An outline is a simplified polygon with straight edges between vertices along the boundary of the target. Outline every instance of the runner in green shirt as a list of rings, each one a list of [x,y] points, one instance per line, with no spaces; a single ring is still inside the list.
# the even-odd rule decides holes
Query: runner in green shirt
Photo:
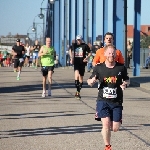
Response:
[[[42,97],[46,97],[46,82],[48,76],[48,96],[51,96],[51,92],[52,76],[54,68],[54,62],[56,55],[56,53],[54,47],[51,46],[51,40],[48,36],[46,39],[46,45],[43,45],[40,50],[38,56],[41,57],[41,68],[42,66],[41,70],[43,77],[43,88]]]

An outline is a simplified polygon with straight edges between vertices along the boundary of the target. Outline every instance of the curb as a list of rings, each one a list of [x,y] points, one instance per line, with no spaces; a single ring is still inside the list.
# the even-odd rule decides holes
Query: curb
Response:
[[[141,84],[138,82],[134,81],[133,82],[131,78],[130,81],[130,86],[136,87],[140,87]]]
[[[130,81],[130,86],[133,87],[139,87],[146,90],[150,91],[150,83],[140,83],[135,81],[131,81],[132,79]]]

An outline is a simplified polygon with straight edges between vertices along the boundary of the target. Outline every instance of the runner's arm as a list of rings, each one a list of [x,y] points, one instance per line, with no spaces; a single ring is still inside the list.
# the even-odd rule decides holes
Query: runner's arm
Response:
[[[85,58],[84,58],[83,62],[87,62],[89,58],[92,54],[89,46],[87,44],[86,46],[86,51],[88,54],[89,55]]]
[[[11,54],[12,55],[14,56],[18,54],[12,49]]]
[[[100,56],[98,52],[100,51],[98,50],[97,49],[96,54],[93,60],[92,65],[95,67],[98,62],[99,64],[100,58]]]
[[[35,46],[31,46],[30,51],[33,51],[35,48]]]
[[[15,50],[15,46],[12,47],[11,55],[15,56],[16,55],[18,54],[13,50]]]
[[[123,80],[122,84],[119,86],[123,89],[121,90],[125,90],[125,87],[126,89],[128,85],[129,87],[130,82],[129,78],[126,67],[124,65],[124,69],[122,74],[123,76],[122,75]]]
[[[98,78],[98,66],[96,66],[93,71],[92,74],[87,81],[88,85],[92,87],[96,82],[96,81]]]
[[[72,51],[72,46],[70,46],[69,51],[70,59],[72,59],[74,57]]]
[[[56,52],[54,48],[54,60],[56,60]]]
[[[39,53],[38,54],[39,57],[44,55],[48,52],[46,51],[44,54],[43,49],[43,45],[40,49]]]
[[[73,43],[71,47],[70,45],[69,51],[70,59],[70,63],[73,64],[74,62],[73,58],[74,59],[73,47]]]
[[[22,54],[24,55],[26,50],[24,46],[23,47]]]
[[[120,50],[119,51],[119,59],[118,57],[119,60],[118,61],[119,63],[124,64],[125,63],[124,58]]]

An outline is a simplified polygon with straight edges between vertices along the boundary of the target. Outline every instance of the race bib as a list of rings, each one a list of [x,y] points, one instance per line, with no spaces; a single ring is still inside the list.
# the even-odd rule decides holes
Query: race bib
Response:
[[[75,51],[75,57],[83,57],[83,52],[82,47],[78,47],[80,48],[76,48]]]
[[[113,88],[105,87],[103,89],[103,97],[106,98],[117,98],[117,88]]]
[[[21,58],[19,59],[20,63],[24,61],[24,60],[25,59]]]

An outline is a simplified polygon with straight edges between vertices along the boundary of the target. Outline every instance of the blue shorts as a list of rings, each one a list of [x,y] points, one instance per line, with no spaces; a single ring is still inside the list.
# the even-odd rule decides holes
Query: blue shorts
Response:
[[[38,52],[33,52],[33,59],[38,59]]]
[[[110,117],[111,121],[120,122],[122,122],[122,114],[123,106],[110,102],[101,100],[97,100],[96,107],[96,109],[95,120],[99,120],[98,121],[102,119],[100,118]]]

